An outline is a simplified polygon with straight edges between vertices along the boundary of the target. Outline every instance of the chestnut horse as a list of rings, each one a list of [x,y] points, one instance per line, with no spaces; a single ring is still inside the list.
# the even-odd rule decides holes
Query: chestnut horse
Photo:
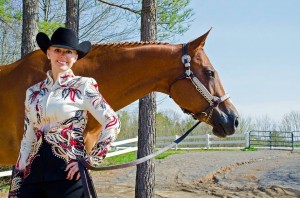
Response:
[[[205,111],[209,107],[209,103],[197,90],[190,79],[178,79],[186,70],[181,61],[182,51],[182,45],[175,45],[164,43],[129,43],[120,43],[102,44],[94,45],[91,52],[83,59],[77,61],[72,69],[76,75],[86,76],[95,78],[99,85],[99,90],[114,110],[118,110],[149,93],[153,91],[161,92],[170,95],[177,104],[182,108],[195,114]],[[0,131],[1,135],[0,142],[0,164],[14,164],[18,155],[21,138],[23,133],[23,129],[25,90],[30,86],[46,78],[46,71],[50,69],[49,62],[41,50],[36,50],[14,63],[0,67]],[[187,52],[191,57],[191,69],[196,77],[198,78],[211,95],[220,97],[226,95],[217,73],[210,62],[203,49],[209,30],[207,33],[187,44]],[[211,111],[211,118],[207,121],[208,116],[200,116],[198,119],[202,121],[206,121],[213,127],[213,134],[223,137],[234,133],[238,124],[238,115],[236,110],[230,100],[226,100],[219,104]],[[87,149],[89,151],[97,139],[101,126],[91,115],[85,133],[85,141]]]

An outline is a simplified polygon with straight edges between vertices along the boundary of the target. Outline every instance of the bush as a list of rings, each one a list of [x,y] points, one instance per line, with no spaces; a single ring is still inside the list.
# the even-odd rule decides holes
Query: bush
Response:
[[[6,176],[8,177],[1,177],[0,180],[0,191],[7,190],[9,189],[10,176]],[[4,165],[0,165],[0,172],[5,171],[11,170],[12,168],[12,166]]]

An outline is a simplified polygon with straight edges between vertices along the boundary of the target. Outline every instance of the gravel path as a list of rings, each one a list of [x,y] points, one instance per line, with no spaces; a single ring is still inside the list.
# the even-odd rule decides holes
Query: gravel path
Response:
[[[173,155],[161,160],[156,160],[155,177],[156,177],[155,192],[155,198],[214,198],[218,197],[225,198],[277,198],[300,198],[300,152],[260,150],[252,152],[234,151],[221,151],[191,152],[184,154]],[[92,172],[94,182],[99,198],[133,198],[135,189],[135,179],[136,167],[131,168],[101,172]],[[6,196],[2,194],[1,198]]]
[[[160,198],[182,198],[186,197],[191,198],[205,197],[261,197],[265,198],[272,197],[300,197],[300,154],[287,151],[275,151],[263,150],[252,152],[230,151],[191,152],[186,154],[174,155],[162,160],[156,160],[156,174],[155,197]],[[134,197],[135,175],[136,168],[129,168],[127,169],[92,173],[99,197],[112,198]]]

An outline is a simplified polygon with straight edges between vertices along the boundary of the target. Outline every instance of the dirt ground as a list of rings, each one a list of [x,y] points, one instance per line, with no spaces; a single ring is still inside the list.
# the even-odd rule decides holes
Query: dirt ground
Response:
[[[249,152],[237,151],[223,151],[193,152],[185,154],[174,155],[162,160],[156,160],[156,172],[155,197],[158,198],[210,198],[214,197],[231,198],[250,198],[254,197],[265,198],[278,197],[283,198],[296,197],[300,197],[300,152],[262,150]],[[92,174],[99,198],[133,198],[135,189],[135,176],[136,168],[127,168],[127,169],[93,173]]]
[[[168,157],[162,160],[155,160],[155,170],[156,174],[155,193],[155,198],[213,198],[217,197],[226,198],[277,198],[275,197],[285,198],[300,197],[300,152],[260,150],[261,151],[221,151],[191,152],[186,154],[174,155]],[[133,198],[135,189],[135,179],[136,167],[131,168],[92,173],[94,182],[99,198]],[[1,197],[7,197],[3,193]]]

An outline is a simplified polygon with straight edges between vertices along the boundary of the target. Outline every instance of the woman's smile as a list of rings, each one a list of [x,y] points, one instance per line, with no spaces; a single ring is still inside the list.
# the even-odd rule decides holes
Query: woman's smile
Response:
[[[76,50],[74,50],[50,46],[47,52],[48,59],[49,59],[51,63],[51,68],[53,73],[53,77],[55,81],[56,80],[58,73],[66,71],[71,68],[76,61],[77,61],[78,55]]]

